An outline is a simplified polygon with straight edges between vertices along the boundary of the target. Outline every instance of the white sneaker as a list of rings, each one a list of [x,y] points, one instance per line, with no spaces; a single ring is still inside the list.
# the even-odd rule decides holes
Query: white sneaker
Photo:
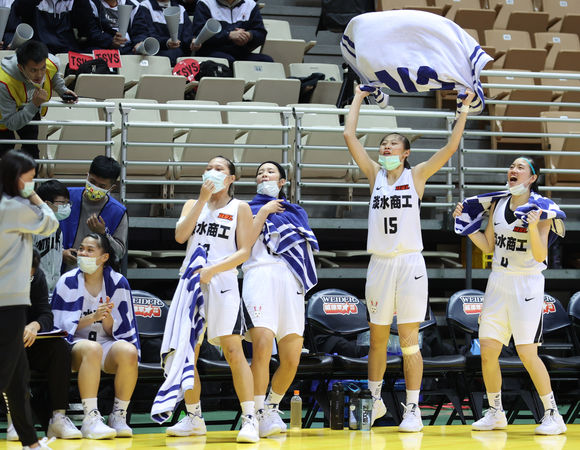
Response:
[[[267,437],[276,434],[281,433],[285,433],[287,430],[287,426],[281,418],[280,416],[280,412],[277,406],[273,407],[266,406],[266,408],[257,412],[257,417],[259,424],[259,433],[260,437]]]
[[[182,437],[196,435],[205,435],[207,431],[204,419],[200,416],[187,413],[178,423],[166,429],[166,434],[169,436],[178,436]]]
[[[19,441],[19,437],[18,434],[15,429],[13,423],[10,423],[9,427],[7,429],[6,436],[6,440],[11,441]]]
[[[373,404],[371,416],[371,426],[374,424],[375,420],[385,415],[387,411],[387,409],[382,399],[383,398],[374,398],[373,396]]]
[[[102,439],[115,438],[117,433],[115,429],[106,425],[99,411],[95,409],[84,417],[82,424],[81,431],[83,438],[90,439]]]
[[[539,426],[535,430],[535,434],[546,435],[556,435],[564,433],[567,429],[562,417],[557,410],[553,409],[546,410],[544,415]]]
[[[497,408],[490,407],[486,412],[483,418],[477,421],[472,424],[472,430],[481,431],[486,431],[498,429],[507,429],[507,421],[504,410],[495,409]]]
[[[122,410],[117,410],[108,415],[107,425],[112,428],[116,431],[116,437],[132,437],[133,433],[131,428],[127,425],[126,420],[126,411]]]
[[[242,443],[253,443],[258,442],[260,438],[258,430],[259,429],[259,425],[256,417],[249,415],[242,415],[242,425],[240,430],[237,436],[237,442]]]
[[[78,439],[82,438],[82,434],[76,427],[68,417],[62,414],[57,414],[50,419],[48,428],[47,433],[47,437],[51,438],[53,437],[63,439]]]
[[[38,442],[39,446],[33,448],[37,449],[48,449],[50,450],[49,444],[55,440],[55,438],[49,438],[45,437],[41,439]],[[31,448],[32,447],[26,446],[22,446],[23,450],[30,450]]]
[[[410,403],[402,406],[404,407],[403,419],[400,424],[398,430],[401,432],[418,432],[422,430],[423,426],[420,409],[416,403]]]

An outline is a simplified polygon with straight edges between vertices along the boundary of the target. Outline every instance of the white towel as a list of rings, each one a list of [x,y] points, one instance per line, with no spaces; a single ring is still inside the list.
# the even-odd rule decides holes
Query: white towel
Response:
[[[171,415],[175,407],[182,399],[186,390],[193,389],[194,383],[194,368],[195,356],[194,351],[198,340],[203,331],[205,322],[204,300],[201,290],[199,274],[193,273],[205,265],[207,256],[203,247],[197,247],[191,257],[190,261],[179,282],[172,300],[168,314],[161,349],[161,360],[164,370],[165,380],[159,389],[151,409],[151,418],[158,423],[164,423]]]
[[[400,93],[429,91],[434,90],[458,90],[458,109],[462,104],[459,99],[464,98],[466,89],[471,89],[476,95],[470,107],[470,112],[479,113],[484,109],[484,96],[479,78],[481,70],[492,58],[484,52],[473,38],[455,23],[443,17],[428,12],[408,10],[395,10],[362,14],[355,17],[350,21],[342,37],[341,46],[343,57],[357,73],[366,89],[372,91],[380,106],[385,107],[388,99],[381,93],[380,88],[385,87]]]

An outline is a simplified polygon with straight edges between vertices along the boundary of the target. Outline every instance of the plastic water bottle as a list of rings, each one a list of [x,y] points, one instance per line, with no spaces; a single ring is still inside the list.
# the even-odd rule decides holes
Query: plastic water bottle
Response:
[[[294,390],[294,394],[290,402],[291,417],[290,418],[290,429],[302,429],[302,400],[299,394],[300,394],[299,390]]]
[[[333,430],[340,430],[344,429],[344,391],[342,383],[337,382],[333,385],[330,397],[330,428]]]
[[[360,427],[360,405],[359,396],[358,392],[353,392],[350,394],[349,405],[349,430],[358,430]]]
[[[371,427],[371,420],[373,401],[371,393],[369,389],[363,389],[360,394],[359,399],[360,397],[360,429],[363,431],[370,431]]]

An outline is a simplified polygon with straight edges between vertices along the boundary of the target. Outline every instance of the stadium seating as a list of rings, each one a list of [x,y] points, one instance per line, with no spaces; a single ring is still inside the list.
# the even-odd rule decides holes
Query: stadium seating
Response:
[[[494,29],[513,30],[523,30],[531,33],[538,32],[542,32],[546,30],[548,26],[549,14],[546,12],[535,11],[532,0],[489,0],[489,8],[497,10],[497,15],[494,24]]]
[[[580,138],[549,137],[543,140],[543,147],[547,152],[544,156],[546,167],[552,169],[562,168],[573,169],[580,169],[580,156],[555,155],[551,155],[549,151],[580,151]],[[548,122],[542,122],[543,131],[549,133],[558,133],[562,134],[569,133],[580,133],[580,122]],[[557,173],[550,173],[546,178],[546,183],[548,186],[569,185],[576,185],[580,184],[580,175],[576,174]],[[541,113],[541,117],[563,119],[567,118],[580,120],[580,112],[576,111],[547,111]]]
[[[80,97],[86,97],[94,99],[98,101],[102,101],[108,98],[119,98],[124,96],[125,77],[121,75],[105,74],[79,74],[76,78],[74,92]]]

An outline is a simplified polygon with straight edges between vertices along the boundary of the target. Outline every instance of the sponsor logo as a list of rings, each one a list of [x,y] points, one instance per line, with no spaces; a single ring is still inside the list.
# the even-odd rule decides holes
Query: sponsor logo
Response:
[[[417,280],[423,277],[425,275],[421,275],[419,276],[415,276],[414,279]]]
[[[410,188],[411,187],[407,184],[403,185],[400,185],[395,187],[396,192],[397,191],[402,190],[409,190]]]
[[[500,224],[500,222],[494,222],[494,226],[496,226]]]
[[[229,221],[233,221],[233,215],[221,213],[218,214],[218,219],[224,219]]]
[[[527,233],[527,228],[516,226],[513,229],[514,232],[521,233]]]
[[[556,311],[556,305],[554,300],[552,297],[544,296],[544,303],[543,314],[548,314],[555,313]]]
[[[231,291],[231,289],[226,289],[228,290],[220,290],[220,292],[221,294]]]
[[[256,305],[258,306],[253,306],[251,313],[254,318],[261,318],[262,316],[262,306],[260,305]]]
[[[534,297],[529,298],[525,297],[524,300],[526,302],[528,302],[534,299]]]
[[[460,298],[463,304],[463,310],[465,314],[470,315],[475,314],[479,315],[481,312],[483,301],[483,296],[462,296]]]
[[[135,315],[136,316],[148,318],[155,317],[162,317],[162,309],[165,305],[164,302],[159,299],[148,298],[140,297],[133,297],[133,303]]]
[[[325,314],[329,315],[342,314],[340,315],[358,314],[358,305],[359,301],[357,298],[343,295],[326,295],[321,298],[323,305],[323,310]]]

